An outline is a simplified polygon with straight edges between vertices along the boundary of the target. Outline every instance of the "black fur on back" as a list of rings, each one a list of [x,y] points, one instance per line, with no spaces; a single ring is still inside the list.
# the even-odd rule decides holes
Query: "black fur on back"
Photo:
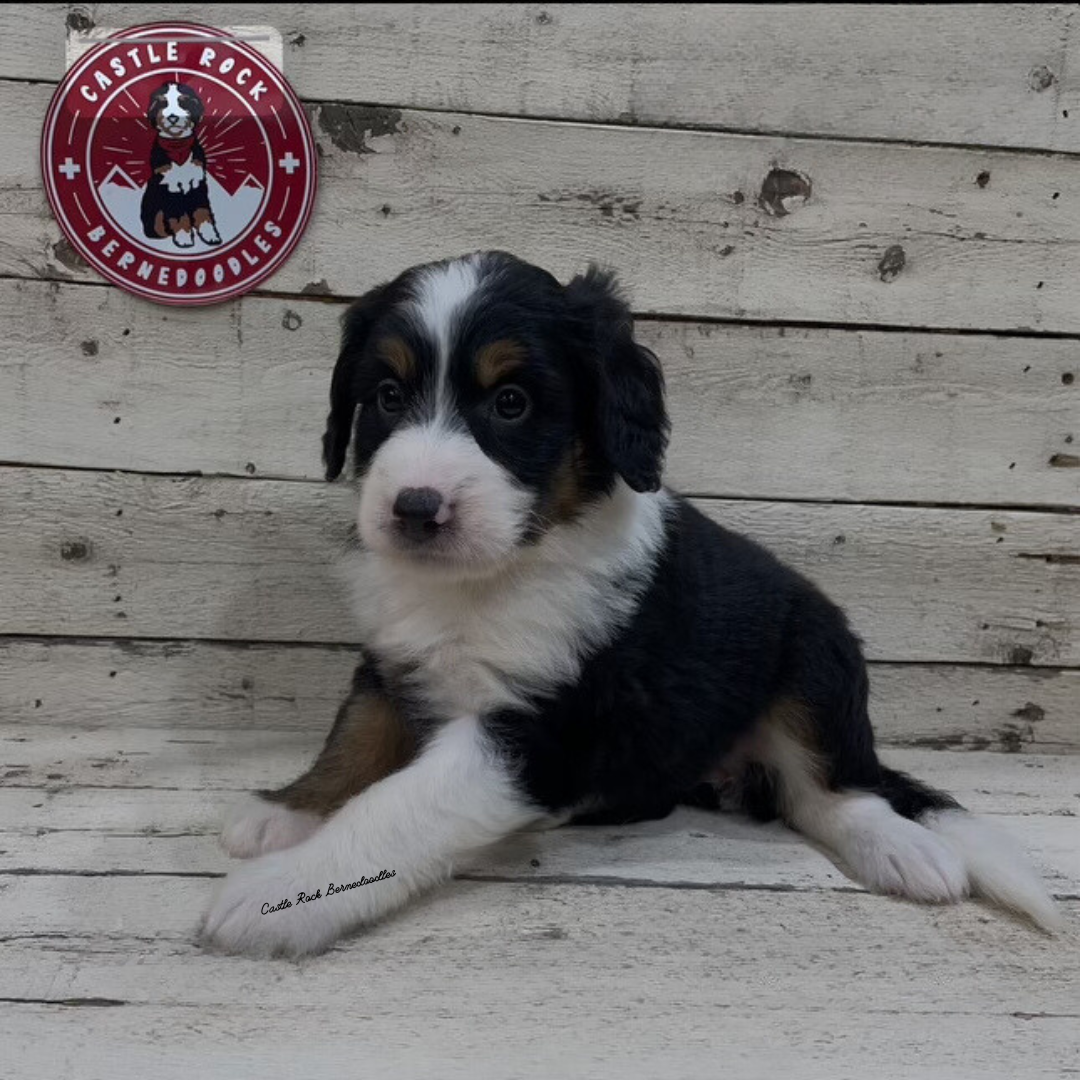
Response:
[[[536,704],[535,713],[507,712],[487,720],[503,751],[522,763],[522,780],[531,799],[553,811],[585,806],[575,820],[584,823],[616,823],[664,816],[680,803],[711,805],[709,776],[775,702],[789,698],[802,702],[812,723],[814,747],[831,789],[855,788],[880,793],[902,815],[915,818],[929,809],[956,805],[953,800],[880,765],[867,710],[867,675],[859,643],[841,611],[807,581],[754,542],[720,527],[685,500],[676,499],[668,521],[666,547],[634,619],[613,643],[587,662],[579,682]],[[776,778],[765,768],[753,764],[740,776],[742,807],[759,821],[778,816]]]

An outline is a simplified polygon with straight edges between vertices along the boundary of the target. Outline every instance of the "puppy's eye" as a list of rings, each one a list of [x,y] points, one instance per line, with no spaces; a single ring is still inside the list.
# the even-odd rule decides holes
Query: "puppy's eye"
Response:
[[[501,388],[496,395],[494,402],[494,411],[499,418],[506,421],[514,421],[522,419],[528,411],[530,403],[527,395],[521,388],[512,385]]]
[[[376,396],[379,407],[384,414],[395,415],[403,410],[405,403],[404,393],[399,383],[392,379],[385,379],[377,387]]]

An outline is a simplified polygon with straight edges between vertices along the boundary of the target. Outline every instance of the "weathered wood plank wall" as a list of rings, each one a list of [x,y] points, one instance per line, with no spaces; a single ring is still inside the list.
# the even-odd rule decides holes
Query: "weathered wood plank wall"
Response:
[[[348,299],[416,260],[503,245],[569,276],[592,257],[617,265],[633,297],[642,336],[664,360],[675,426],[667,476],[716,517],[763,540],[845,602],[871,656],[873,712],[887,762],[946,789],[1017,837],[1075,924],[1080,893],[1076,766],[1080,735],[1080,23],[1075,5],[735,5],[107,4],[9,5],[0,37],[0,765],[0,881],[4,902],[0,1037],[18,1075],[179,1076],[353,1075],[358,1052],[373,1075],[714,1077],[719,1059],[734,1075],[1008,1080],[1062,1075],[1077,1065],[1074,1013],[1061,990],[1077,985],[1077,950],[971,906],[926,910],[863,895],[828,860],[786,831],[685,809],[662,823],[522,836],[460,868],[467,879],[310,964],[275,966],[205,953],[193,941],[211,879],[227,867],[213,839],[238,790],[285,781],[319,743],[352,671],[351,635],[332,561],[350,517],[348,489],[322,484],[318,450],[340,315]],[[64,63],[64,37],[166,18],[277,26],[284,36],[286,72],[307,104],[322,159],[322,189],[313,226],[292,260],[259,294],[212,310],[159,309],[106,286],[73,255],[48,213],[36,164],[41,120]]]
[[[348,517],[347,494],[319,483],[318,444],[339,317],[344,301],[411,262],[483,246],[506,246],[567,276],[593,257],[619,267],[642,316],[641,333],[666,364],[675,426],[668,478],[722,520],[759,537],[846,603],[873,659],[875,704],[883,737],[894,744],[1059,752],[1080,748],[1080,470],[1080,157],[1080,33],[1072,5],[839,8],[634,5],[614,20],[602,5],[218,5],[217,23],[272,23],[285,34],[287,73],[308,103],[322,158],[322,192],[312,229],[287,267],[258,295],[212,310],[165,311],[104,286],[72,253],[47,211],[35,160],[40,123],[63,64],[63,33],[146,20],[143,6],[25,4],[0,43],[0,324],[0,554],[0,692],[6,714],[29,723],[320,726],[347,678],[349,632],[330,563]],[[204,5],[178,4],[169,17],[205,19]]]

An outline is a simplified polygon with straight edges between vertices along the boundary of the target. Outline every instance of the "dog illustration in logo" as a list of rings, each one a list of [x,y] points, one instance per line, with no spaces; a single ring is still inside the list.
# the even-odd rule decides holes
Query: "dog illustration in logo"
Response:
[[[193,248],[196,235],[207,245],[219,245],[222,241],[210,204],[205,152],[198,139],[196,132],[204,113],[204,105],[195,90],[183,83],[169,82],[162,85],[151,97],[147,114],[148,121],[157,134],[150,155],[151,177],[142,196],[141,215],[145,236],[159,240],[170,236],[178,248]]]

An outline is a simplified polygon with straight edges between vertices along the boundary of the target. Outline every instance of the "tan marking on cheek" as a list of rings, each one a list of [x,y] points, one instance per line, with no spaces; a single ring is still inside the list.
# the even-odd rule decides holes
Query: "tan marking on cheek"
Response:
[[[580,442],[575,442],[574,446],[568,451],[555,474],[546,502],[547,507],[545,516],[553,523],[563,523],[571,521],[579,516],[584,502],[584,495],[582,477],[584,453]]]
[[[416,368],[416,362],[414,354],[407,344],[400,338],[389,338],[380,342],[378,349],[378,354],[393,371],[398,378],[403,382],[411,380],[415,374]]]
[[[475,361],[476,380],[482,388],[489,389],[524,364],[525,358],[525,349],[518,343],[509,339],[501,339],[484,346],[477,354]]]

